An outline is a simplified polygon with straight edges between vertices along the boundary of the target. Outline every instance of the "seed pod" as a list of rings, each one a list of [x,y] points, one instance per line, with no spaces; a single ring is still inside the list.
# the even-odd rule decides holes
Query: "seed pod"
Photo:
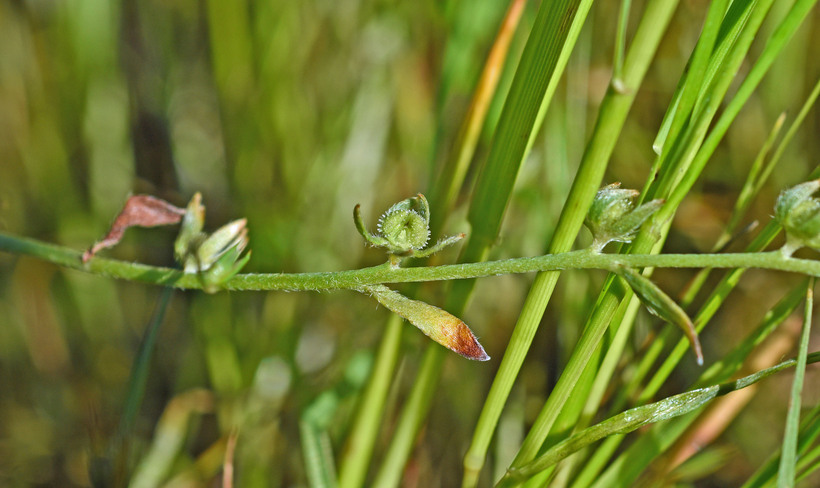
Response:
[[[371,295],[386,308],[406,319],[433,340],[468,359],[482,361],[486,361],[490,359],[467,325],[457,317],[439,308],[420,301],[408,298],[382,285],[369,285],[361,287],[359,291]]]

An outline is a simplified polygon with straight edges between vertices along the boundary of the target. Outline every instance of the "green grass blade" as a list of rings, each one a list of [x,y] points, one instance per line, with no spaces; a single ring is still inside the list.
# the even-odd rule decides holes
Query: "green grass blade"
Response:
[[[174,461],[183,447],[188,436],[188,428],[189,419],[195,414],[201,414],[210,413],[213,409],[214,398],[212,392],[201,389],[193,389],[175,396],[167,405],[158,423],[153,442],[149,450],[139,463],[127,486],[135,488],[149,488],[160,486],[161,482],[166,479],[173,466]]]
[[[129,454],[129,448],[137,415],[144,398],[152,357],[156,347],[160,327],[165,317],[168,305],[173,294],[173,289],[165,287],[161,290],[156,307],[146,328],[131,370],[126,398],[124,404],[123,411],[111,455],[116,463],[115,476],[125,476]]]
[[[128,438],[132,433],[136,417],[145,393],[151,361],[157,340],[160,327],[167,311],[167,307],[173,294],[173,288],[163,288],[161,292],[154,312],[147,326],[131,371],[131,375],[129,379],[128,391],[119,428],[120,436],[124,439]]]
[[[338,407],[338,395],[333,391],[326,391],[315,399],[303,412],[299,421],[299,428],[303,461],[305,465],[306,474],[311,487],[324,488],[332,488],[336,486],[336,477],[334,460],[330,442],[330,437],[327,430],[332,421]]]
[[[336,486],[336,478],[329,434],[325,431],[318,429],[307,421],[300,421],[299,426],[302,455],[309,486],[317,488],[332,488]]]
[[[666,132],[665,140],[676,140],[686,124],[698,96],[702,89],[702,85],[705,74],[726,10],[727,0],[713,1],[707,13],[702,34],[699,39],[691,58],[688,72],[685,77],[685,82],[680,93],[680,98],[676,98],[674,105],[675,109],[670,126]],[[666,160],[673,146],[662,143],[661,160]]]
[[[511,486],[538,473],[585,446],[611,435],[629,433],[647,424],[659,422],[683,415],[701,407],[716,397],[745,388],[771,375],[788,368],[805,364],[806,356],[797,360],[789,360],[777,365],[736,380],[679,394],[654,403],[633,408],[575,434],[568,439],[551,448],[531,462],[516,468],[512,468],[497,486]],[[820,353],[815,353],[811,356],[814,362],[820,360]]]
[[[346,447],[341,457],[338,483],[340,487],[361,486],[365,479],[372,455],[389,388],[393,380],[394,371],[398,360],[403,323],[401,317],[392,314],[386,324],[374,365],[351,428]]]
[[[658,1],[650,4],[638,28],[623,67],[622,78],[626,91],[617,92],[610,88],[602,103],[595,129],[583,157],[549,248],[550,253],[562,252],[570,249],[581,227],[588,208],[600,185],[606,166],[626,117],[671,15],[677,5],[677,1]],[[524,304],[503,359],[474,432],[473,441],[464,461],[465,469],[464,486],[471,486],[483,464],[489,442],[501,412],[551,296],[560,273],[538,273]],[[530,458],[546,436],[561,407],[557,405],[553,417],[543,419],[537,439],[533,438],[525,456]],[[588,351],[582,351],[578,364],[573,371],[576,379],[580,375],[589,356]],[[570,390],[576,380],[568,378],[564,393]],[[560,394],[554,394],[549,397],[560,404],[564,401]],[[596,348],[592,346],[589,353]]]
[[[431,235],[439,236],[444,218],[449,212],[463,183],[471,162],[474,156],[480,133],[485,124],[488,110],[495,95],[511,42],[520,21],[524,8],[524,0],[512,0],[489,54],[455,144],[453,151],[441,170],[429,183],[430,193],[429,197],[431,208],[436,210],[431,216]]]
[[[403,410],[396,429],[393,434],[390,445],[373,482],[372,486],[385,487],[399,486],[405,466],[418,434],[420,428],[426,418],[437,385],[441,375],[442,366],[448,351],[437,345],[433,344],[427,347],[416,381],[404,406]]]
[[[673,212],[691,189],[693,184],[713,153],[729,126],[773,62],[776,57],[799,26],[816,0],[797,2],[778,26],[770,42],[766,44],[763,52],[736,94],[695,156],[692,165],[668,199],[666,205],[653,217],[659,222],[668,222]],[[739,46],[732,57],[737,57],[747,50],[770,5],[764,3],[756,7],[747,23],[746,30],[738,41]],[[642,395],[641,400],[649,399],[679,361],[685,349],[678,345],[666,360],[664,365]],[[646,245],[655,239],[642,232],[632,247],[640,252],[646,249]],[[696,317],[695,321],[698,332],[702,329],[703,321]],[[730,273],[733,279],[738,279],[740,275],[734,276],[737,271]],[[663,343],[657,342],[657,347],[662,347]],[[722,300],[711,302],[718,305]],[[736,66],[740,61],[734,61]]]
[[[801,424],[798,451],[800,454],[807,452],[820,436],[820,403],[805,415]],[[777,452],[748,479],[741,488],[761,488],[767,486],[773,486],[777,476],[780,457],[780,452]]]
[[[820,468],[820,446],[816,446],[815,448],[805,453],[800,455],[797,465],[798,474],[796,482],[800,482],[805,478],[811,475]]]
[[[806,294],[806,301],[804,319],[799,345],[797,363],[790,396],[789,405],[778,473],[778,488],[794,487],[795,482],[795,467],[797,460],[797,449],[800,419],[800,412],[802,401],[802,394],[811,327],[813,304],[813,295],[814,279],[810,279]]]
[[[623,66],[624,55],[626,48],[626,33],[631,7],[631,0],[622,0],[621,5],[620,13],[617,26],[616,35],[615,49],[613,57],[613,72],[612,76],[615,84],[619,85]]]
[[[760,325],[729,353],[706,370],[695,385],[700,387],[728,380],[732,375],[736,373],[754,349],[758,345],[786,320],[797,307],[804,297],[806,282],[794,288],[780,300],[774,308],[767,313]],[[601,446],[596,453],[593,459],[601,458],[597,463],[587,463],[578,479],[587,481],[575,483],[575,487],[588,486],[603,466],[604,460],[613,454],[622,437],[613,437]],[[622,395],[614,401],[611,411],[619,411],[626,402],[626,396]],[[676,436],[671,431],[660,435],[671,440]],[[644,450],[636,451],[638,457],[648,453]],[[632,459],[626,464],[642,464]]]
[[[470,241],[463,253],[463,260],[468,261],[481,260],[489,248],[496,240],[518,170],[526,155],[526,149],[551,79],[556,75],[555,67],[566,42],[570,27],[575,16],[580,0],[558,0],[541,6],[523,53],[500,117],[488,158],[478,177],[468,217],[471,228]]]

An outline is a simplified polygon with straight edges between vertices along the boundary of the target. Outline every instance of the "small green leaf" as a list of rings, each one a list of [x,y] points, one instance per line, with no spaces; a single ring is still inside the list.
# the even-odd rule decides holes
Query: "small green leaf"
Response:
[[[691,343],[699,365],[703,365],[703,358],[701,346],[697,333],[691,320],[683,309],[650,280],[635,270],[625,266],[617,266],[613,271],[627,281],[629,285],[651,313],[679,327],[684,333]]]
[[[467,325],[455,316],[439,308],[420,301],[410,299],[382,285],[367,285],[358,289],[363,293],[369,294],[386,308],[409,321],[433,340],[468,359],[486,361],[490,359]]]

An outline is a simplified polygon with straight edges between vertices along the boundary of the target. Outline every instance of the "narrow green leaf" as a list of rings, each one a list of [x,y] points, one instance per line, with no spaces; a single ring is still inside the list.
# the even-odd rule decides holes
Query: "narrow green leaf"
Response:
[[[520,21],[526,2],[522,0],[514,0],[510,3],[491,49],[472,97],[468,111],[462,123],[457,140],[453,147],[452,152],[445,162],[439,173],[433,173],[429,184],[430,204],[435,213],[431,214],[431,230],[434,237],[438,235],[464,181],[474,155],[482,129],[485,124],[488,111],[497,89],[512,40]]]
[[[315,488],[333,488],[337,486],[336,481],[330,437],[327,431],[321,430],[307,422],[300,420],[299,425],[302,453],[309,485]]]
[[[522,480],[532,476],[563,459],[585,446],[611,435],[629,433],[645,425],[681,415],[689,412],[704,405],[718,394],[719,386],[699,389],[673,396],[658,402],[634,408],[617,415],[577,433],[553,447],[533,461],[519,468],[512,468],[497,486],[508,486],[508,480],[515,479]]]
[[[629,285],[646,306],[650,312],[680,328],[689,340],[697,358],[698,364],[703,365],[702,349],[692,321],[681,307],[650,280],[630,267],[619,266],[613,271],[626,280]]]
[[[151,362],[159,335],[159,331],[165,317],[168,305],[173,294],[173,288],[164,287],[158,299],[157,305],[145,330],[130,372],[127,394],[111,454],[116,464],[116,476],[125,476],[127,469],[129,450],[135,424],[145,393],[149,375]]]
[[[533,476],[582,448],[605,437],[631,432],[645,425],[681,416],[703,406],[716,397],[745,388],[765,378],[783,370],[797,365],[798,361],[792,359],[734,381],[697,389],[672,396],[660,401],[631,409],[614,416],[600,423],[583,430],[554,446],[532,461],[519,467],[511,468],[496,486],[502,487],[511,486]],[[812,362],[820,360],[820,353],[813,353],[810,357]]]

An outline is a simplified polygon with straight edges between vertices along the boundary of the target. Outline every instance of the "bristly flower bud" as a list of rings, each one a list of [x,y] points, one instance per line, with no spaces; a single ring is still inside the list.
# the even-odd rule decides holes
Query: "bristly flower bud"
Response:
[[[380,217],[377,228],[378,232],[388,243],[391,250],[396,254],[402,254],[423,249],[429,240],[430,235],[429,224],[429,205],[426,199],[421,193],[416,196],[406,199],[393,205]]]
[[[430,237],[430,214],[429,205],[423,194],[417,196],[406,199],[391,206],[379,219],[377,230],[377,234],[372,234],[367,230],[361,217],[359,204],[354,209],[354,221],[359,232],[369,244],[386,249],[390,255],[390,261],[396,265],[401,257],[427,257],[456,242],[463,238],[463,234],[443,238],[433,246],[425,249]]]
[[[820,180],[813,180],[795,186],[782,192],[778,198],[775,207],[775,217],[784,229],[786,233],[786,244],[780,249],[785,256],[791,256],[794,252],[802,247],[810,247],[816,250],[820,250],[820,200],[811,196],[820,189]]]
[[[593,242],[590,248],[596,252],[601,252],[608,243],[613,241],[626,243],[631,242],[640,226],[655,212],[662,206],[664,200],[653,200],[636,207],[635,200],[639,195],[639,191],[628,189],[620,189],[620,183],[613,183],[598,191],[588,213],[585,224],[593,234]]]

